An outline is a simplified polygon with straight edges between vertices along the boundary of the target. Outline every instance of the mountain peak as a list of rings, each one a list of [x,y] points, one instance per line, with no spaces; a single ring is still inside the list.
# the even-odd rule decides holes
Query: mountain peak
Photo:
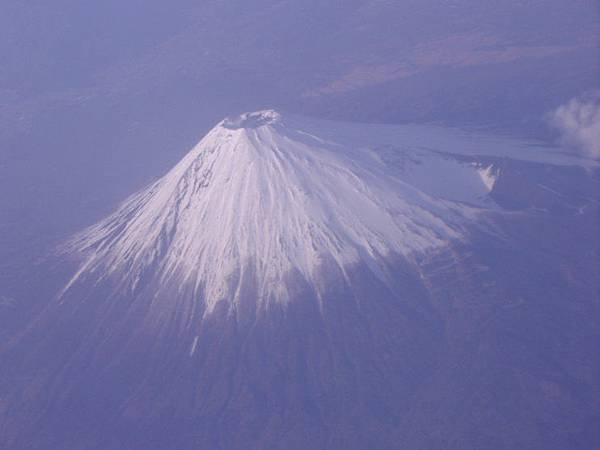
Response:
[[[282,118],[281,114],[274,110],[264,110],[244,113],[239,115],[226,118],[221,124],[224,128],[231,129],[252,129],[261,127],[267,125],[271,125],[280,122]]]

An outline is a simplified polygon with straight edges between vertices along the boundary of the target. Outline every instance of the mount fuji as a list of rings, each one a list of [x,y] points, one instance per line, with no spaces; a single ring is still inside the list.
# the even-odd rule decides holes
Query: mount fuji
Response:
[[[404,171],[395,169],[377,149],[348,146],[320,138],[303,130],[302,123],[287,123],[275,111],[261,111],[222,121],[168,174],[124,203],[117,212],[73,240],[70,248],[86,256],[85,263],[66,289],[88,276],[115,277],[119,291],[143,289],[148,277],[159,280],[161,286],[188,288],[195,302],[200,299],[211,311],[219,301],[227,299],[235,305],[244,281],[250,278],[259,302],[289,301],[289,279],[298,277],[312,287],[319,296],[325,265],[347,279],[347,267],[362,262],[383,280],[387,276],[380,262],[388,257],[427,253],[443,247],[450,241],[464,238],[466,223],[475,221],[483,208],[494,206],[487,196],[494,183],[494,168],[462,163],[437,152],[424,150],[404,156]],[[459,192],[455,197],[433,193],[430,188],[452,183]]]
[[[598,336],[593,318],[598,312],[597,282],[598,238],[591,220],[599,211],[597,162],[540,144],[433,126],[360,125],[317,120],[265,110],[228,118],[219,123],[167,174],[124,201],[111,215],[71,238],[42,270],[61,281],[57,294],[38,308],[36,321],[0,347],[5,362],[0,373],[0,445],[10,448],[154,449],[383,448],[583,448],[594,436],[599,394],[591,388],[600,366],[589,336]],[[574,429],[556,429],[570,413]],[[527,422],[546,410],[537,429]]]

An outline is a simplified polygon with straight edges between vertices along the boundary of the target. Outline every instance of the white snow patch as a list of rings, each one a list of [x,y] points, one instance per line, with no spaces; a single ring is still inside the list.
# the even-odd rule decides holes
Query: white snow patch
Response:
[[[484,168],[478,170],[480,177],[488,192],[492,191],[495,185],[497,179],[497,175],[494,171],[493,165],[488,167]]]
[[[192,344],[190,351],[190,357],[194,355],[198,342],[199,336],[195,336],[195,337]]]

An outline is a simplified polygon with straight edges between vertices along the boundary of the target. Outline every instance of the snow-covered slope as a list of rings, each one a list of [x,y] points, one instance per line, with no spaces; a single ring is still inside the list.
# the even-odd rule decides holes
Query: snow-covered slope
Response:
[[[434,151],[414,150],[409,153],[378,149],[326,141],[303,130],[302,121],[295,117],[291,125],[275,111],[263,111],[223,120],[164,177],[126,201],[114,214],[77,237],[68,248],[85,255],[85,262],[65,290],[85,276],[117,277],[122,288],[133,289],[150,270],[154,279],[193,287],[194,293],[203,298],[209,308],[222,299],[236,300],[243,275],[250,270],[256,275],[256,284],[260,299],[287,300],[288,296],[285,280],[289,274],[299,274],[318,290],[318,274],[323,265],[333,263],[344,275],[346,266],[360,262],[365,263],[381,278],[386,278],[378,264],[384,257],[430,251],[464,235],[463,223],[474,219],[480,207],[494,205],[484,198],[494,184],[491,169],[463,163]]]

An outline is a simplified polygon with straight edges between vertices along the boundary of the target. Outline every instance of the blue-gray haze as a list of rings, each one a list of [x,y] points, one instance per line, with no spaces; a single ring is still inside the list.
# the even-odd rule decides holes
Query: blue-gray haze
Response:
[[[4,1],[0,2],[0,338],[5,340],[24,329],[41,303],[57,289],[57,282],[37,273],[60,241],[112,212],[120,201],[166,172],[218,121],[232,114],[269,108],[309,116],[355,122],[437,124],[558,143],[574,153],[591,144],[559,134],[571,125],[556,126],[556,108],[590,98],[590,108],[599,108],[596,91],[600,86],[600,6],[596,0],[208,0]],[[589,349],[599,344],[597,320],[580,328],[594,334],[573,338],[571,347],[558,345],[544,327],[569,336],[577,334],[578,323],[552,322],[563,310],[558,306],[545,316],[515,324],[504,309],[489,308],[481,316],[482,325],[497,319],[498,333],[506,337],[474,352],[504,355],[517,367],[532,369],[509,378],[501,369],[495,370],[490,389],[481,386],[468,406],[455,398],[435,397],[454,381],[441,380],[423,397],[420,412],[405,419],[405,445],[428,445],[432,448],[506,448],[517,444],[537,448],[597,449],[600,442],[593,418],[598,419],[600,360],[589,358]],[[574,296],[590,302],[582,317],[598,314],[598,283],[593,281],[598,260],[597,213],[578,219],[560,215],[574,205],[588,212],[598,206],[598,173],[506,164],[507,177],[498,188],[496,201],[503,206],[555,213],[551,230],[543,222],[507,224],[515,247],[499,249],[483,237],[475,238],[474,253],[500,274],[497,279],[523,288],[515,296],[546,297],[555,306],[570,293],[569,286],[554,286],[553,271],[589,277],[589,284],[573,287]],[[427,407],[463,414],[462,408],[478,410],[479,403],[498,406],[479,422],[441,417]],[[517,277],[554,241],[557,263],[533,269],[528,283]],[[527,394],[537,390],[550,399],[565,395],[561,389],[571,390],[560,411],[546,410]],[[530,411],[530,420],[509,439],[514,424],[504,417],[520,409]],[[561,189],[561,200],[547,200],[536,186],[550,180]],[[583,362],[574,375],[562,366],[550,374],[550,365],[572,359]],[[425,349],[435,348],[437,336],[422,336],[414,341]],[[540,349],[540,361],[530,362],[530,353],[518,351],[528,345]],[[477,361],[472,373],[484,374],[494,364]],[[439,427],[439,434],[456,440],[443,447],[430,427]],[[326,448],[341,448],[344,441],[328,441],[314,440]],[[585,139],[592,139],[600,126],[597,121],[586,129]],[[0,432],[20,428],[16,421],[0,423]],[[284,439],[268,438],[268,448],[283,448]],[[236,448],[236,443],[225,439],[212,448]],[[471,352],[451,356],[468,365]],[[157,449],[170,441],[157,430]],[[545,329],[528,340],[520,331]],[[9,402],[0,396],[0,421]],[[425,374],[430,361],[414,359]],[[520,246],[535,240],[536,250],[529,252]],[[35,278],[37,298],[31,298],[30,281]],[[516,379],[526,395],[514,396]],[[563,431],[552,443],[548,429]],[[72,444],[74,448],[85,448],[88,437]],[[422,294],[407,274],[416,299]],[[571,350],[587,338],[579,356]],[[518,175],[531,170],[528,182]],[[430,326],[438,317],[421,319]],[[512,196],[533,190],[517,201]],[[545,365],[551,352],[557,359]]]

